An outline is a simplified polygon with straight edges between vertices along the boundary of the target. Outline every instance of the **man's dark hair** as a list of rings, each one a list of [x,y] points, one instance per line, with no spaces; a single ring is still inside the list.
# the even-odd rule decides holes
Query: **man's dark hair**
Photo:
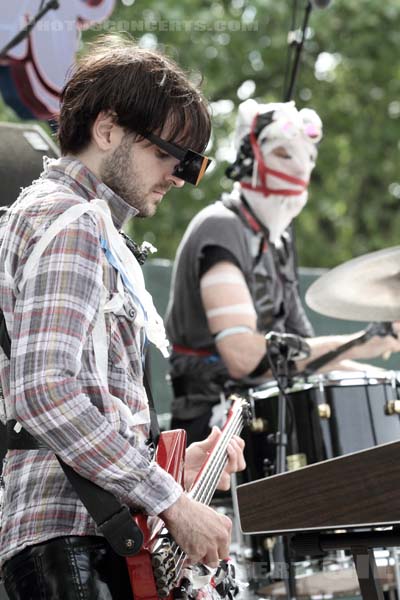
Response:
[[[85,150],[91,139],[91,128],[100,111],[109,111],[114,114],[116,124],[141,136],[151,132],[160,132],[168,121],[168,140],[184,145],[198,152],[204,151],[210,136],[211,124],[207,104],[203,97],[175,62],[159,53],[140,48],[132,41],[113,36],[104,36],[91,45],[89,52],[79,60],[62,93],[58,137],[62,154],[75,153]]]

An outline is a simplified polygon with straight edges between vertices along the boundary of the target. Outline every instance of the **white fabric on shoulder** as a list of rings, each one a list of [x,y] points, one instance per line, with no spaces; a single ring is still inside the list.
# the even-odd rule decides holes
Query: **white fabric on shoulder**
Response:
[[[107,240],[109,250],[116,264],[124,284],[131,296],[137,310],[138,317],[137,321],[139,325],[144,327],[148,339],[161,351],[164,356],[168,356],[168,344],[162,319],[157,312],[150,294],[146,289],[143,274],[140,266],[135,257],[127,247],[112,220],[111,212],[107,203],[101,199],[95,199],[90,202],[75,205],[69,208],[50,225],[34,248],[25,265],[19,287],[20,289],[27,280],[35,276],[40,257],[48,245],[59,232],[87,212],[93,212],[98,216],[103,226],[103,232]],[[104,305],[102,310],[111,310],[110,306]]]

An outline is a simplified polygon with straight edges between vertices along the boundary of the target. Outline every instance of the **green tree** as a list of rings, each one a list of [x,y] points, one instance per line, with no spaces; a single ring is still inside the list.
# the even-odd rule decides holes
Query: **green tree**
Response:
[[[295,96],[297,105],[314,107],[323,119],[325,135],[320,147],[320,155],[312,179],[309,202],[295,223],[300,263],[307,266],[333,266],[357,255],[396,244],[400,222],[398,204],[400,196],[399,157],[400,120],[400,82],[398,57],[400,53],[400,5],[398,0],[360,0],[356,4],[343,0],[333,0],[329,9],[312,11]],[[264,102],[282,100],[286,66],[287,34],[291,24],[292,0],[182,0],[179,4],[172,0],[136,0],[132,6],[125,6],[119,1],[110,21],[83,32],[83,45],[103,31],[126,31],[142,45],[166,51],[191,73],[195,81],[203,77],[203,91],[211,103],[214,128],[208,153],[217,159],[199,188],[185,187],[181,190],[172,190],[160,206],[158,214],[150,220],[134,220],[131,231],[138,242],[147,238],[159,248],[159,257],[172,258],[185,228],[191,217],[205,205],[218,198],[221,192],[231,187],[223,174],[232,156],[230,145],[237,106],[241,100],[251,96]],[[12,120],[11,111],[0,105],[0,119]],[[301,22],[306,0],[299,0],[297,23]]]
[[[318,164],[312,179],[309,204],[297,220],[296,229],[300,263],[309,266],[333,266],[354,256],[397,243],[400,216],[397,208],[400,191],[398,174],[400,121],[400,82],[397,58],[400,48],[400,7],[397,1],[362,0],[354,6],[344,0],[335,0],[328,10],[312,10],[295,96],[298,106],[311,106],[318,111],[324,122],[325,137],[321,144]],[[290,23],[292,3],[269,0],[233,0],[222,2],[187,0],[178,6],[172,1],[153,2],[150,10],[139,0],[131,7],[120,7],[113,16],[115,21],[125,20],[140,43],[165,49],[186,68],[204,76],[203,89],[212,106],[214,129],[209,152],[217,158],[216,166],[198,189],[172,190],[154,219],[133,224],[134,235],[139,239],[146,237],[158,245],[160,257],[172,257],[188,221],[202,207],[217,198],[222,191],[230,188],[230,183],[224,176],[237,105],[249,95],[263,101],[282,100],[288,48],[286,38]],[[299,2],[297,24],[301,21],[306,2]],[[133,31],[132,20],[139,30],[142,24],[144,31]]]

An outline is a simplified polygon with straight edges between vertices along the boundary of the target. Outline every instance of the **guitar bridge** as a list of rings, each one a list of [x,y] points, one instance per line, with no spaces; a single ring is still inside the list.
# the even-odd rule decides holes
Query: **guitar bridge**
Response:
[[[182,551],[171,538],[166,530],[161,532],[156,542],[152,551],[152,565],[157,592],[160,598],[167,598],[177,580],[177,565],[182,555]]]

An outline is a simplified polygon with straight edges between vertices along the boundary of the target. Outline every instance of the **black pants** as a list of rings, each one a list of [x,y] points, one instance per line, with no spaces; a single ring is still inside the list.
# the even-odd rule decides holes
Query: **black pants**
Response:
[[[102,537],[91,536],[85,537],[72,536],[56,538],[44,543],[28,547],[5,563],[3,569],[5,587],[10,600],[133,600],[125,559],[115,554],[109,545]]]

